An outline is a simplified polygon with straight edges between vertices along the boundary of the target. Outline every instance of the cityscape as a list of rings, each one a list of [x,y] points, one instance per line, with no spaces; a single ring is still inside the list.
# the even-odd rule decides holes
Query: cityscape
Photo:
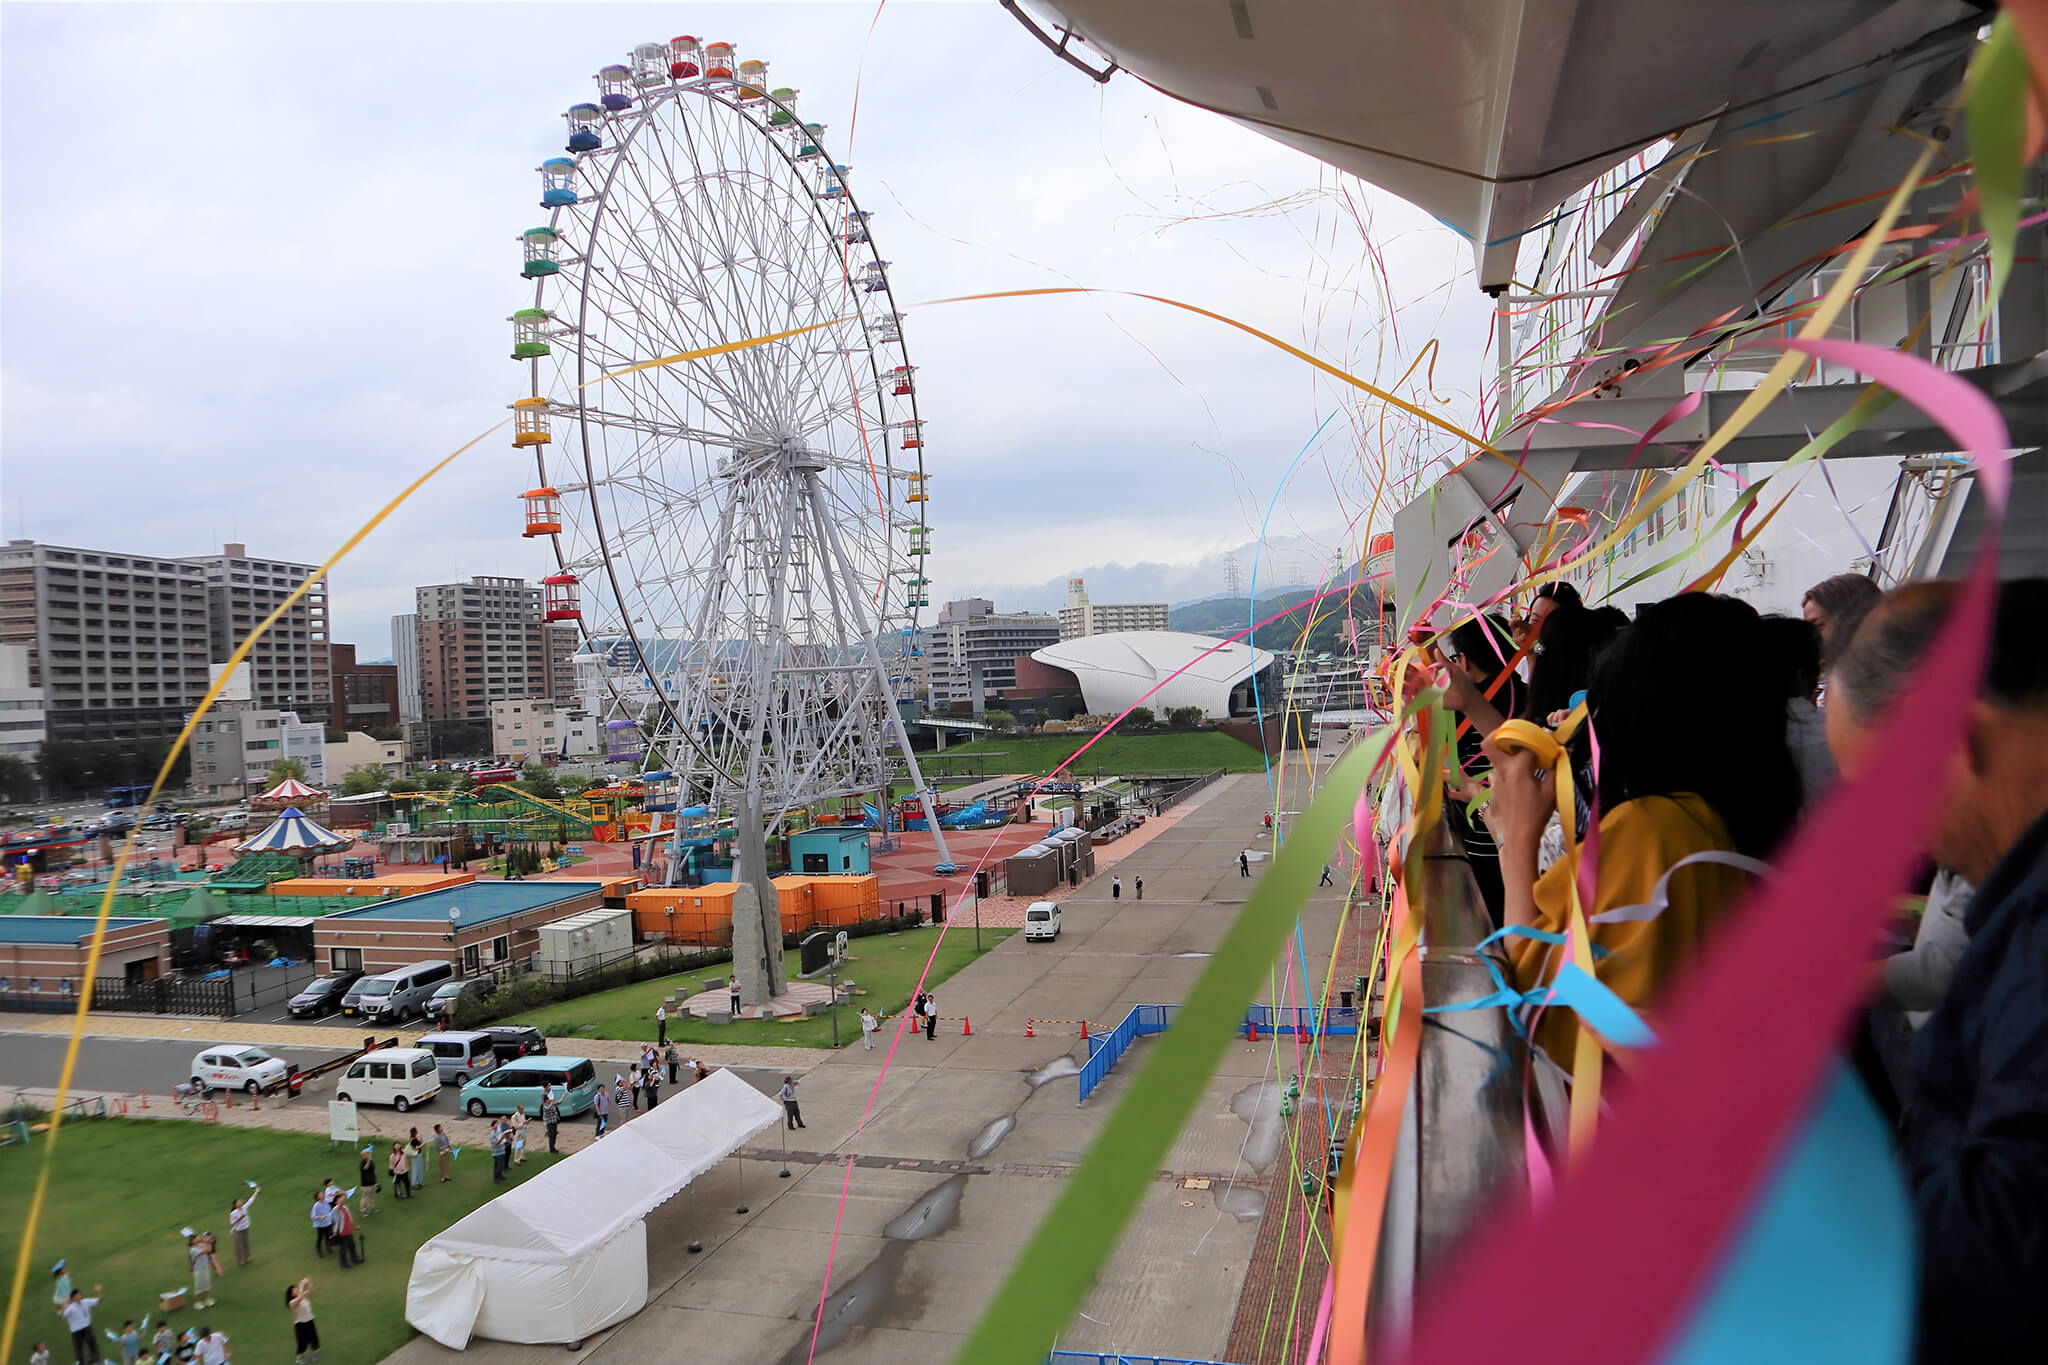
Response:
[[[0,1365],[527,1365],[545,1355],[796,1365],[1352,1365],[1526,1351],[1570,1361],[2022,1362],[2048,1325],[2048,652],[2048,31],[2024,4],[1726,5],[1709,24],[1654,5],[1002,0],[971,5],[50,6],[0,3],[9,147],[0,178],[0,1276]]]

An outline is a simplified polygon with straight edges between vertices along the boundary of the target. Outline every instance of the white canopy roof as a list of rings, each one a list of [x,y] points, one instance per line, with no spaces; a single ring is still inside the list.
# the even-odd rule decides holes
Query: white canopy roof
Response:
[[[752,1136],[782,1120],[781,1107],[729,1070],[720,1070],[459,1220],[426,1244],[441,1251],[503,1260],[558,1262],[583,1257],[675,1195]]]
[[[1033,660],[1071,672],[1078,681],[1090,713],[1116,715],[1146,696],[1163,680],[1172,678],[1144,703],[1158,714],[1175,707],[1198,706],[1208,718],[1228,718],[1230,693],[1237,684],[1274,663],[1274,654],[1241,642],[1222,641],[1208,636],[1172,631],[1119,631],[1069,639],[1033,652]]]

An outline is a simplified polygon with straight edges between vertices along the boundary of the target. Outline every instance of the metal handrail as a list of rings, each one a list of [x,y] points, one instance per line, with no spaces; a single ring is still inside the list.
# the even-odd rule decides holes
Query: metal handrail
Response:
[[[1370,1302],[1371,1329],[1376,1339],[1392,1343],[1406,1337],[1417,1290],[1487,1209],[1526,1181],[1520,1047],[1506,1011],[1492,1009],[1423,1016],[1416,1069],[1406,1101],[1385,1203]],[[1496,989],[1486,958],[1505,975],[1508,964],[1497,946],[1479,952],[1477,946],[1493,929],[1464,854],[1453,833],[1439,821],[1421,863],[1420,885],[1410,890],[1424,917],[1418,953],[1424,1002],[1433,1007],[1482,998]]]

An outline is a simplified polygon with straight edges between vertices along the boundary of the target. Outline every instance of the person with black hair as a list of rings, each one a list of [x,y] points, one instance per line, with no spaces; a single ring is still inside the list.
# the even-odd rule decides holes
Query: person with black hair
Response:
[[[1761,664],[1772,671],[1785,702],[1787,740],[1800,774],[1804,802],[1809,805],[1836,780],[1837,770],[1827,746],[1823,719],[1816,701],[1822,676],[1822,647],[1820,630],[1809,621],[1780,615],[1766,615],[1761,621],[1765,651]]]
[[[1843,573],[1827,578],[1809,588],[1802,598],[1802,617],[1818,630],[1821,636],[1824,659],[1831,663],[1846,647],[1864,616],[1881,600],[1883,593],[1876,583],[1865,574]]]
[[[1738,870],[1717,861],[1686,861],[1706,852],[1767,858],[1795,823],[1799,810],[1799,776],[1785,741],[1782,696],[1755,663],[1762,648],[1757,613],[1732,597],[1693,593],[1652,604],[1596,658],[1586,702],[1601,750],[1595,788],[1600,805],[1597,889],[1587,914],[1599,979],[1635,1009],[1649,1007],[1696,954],[1746,885]],[[1495,778],[1489,816],[1500,838],[1506,924],[1564,931],[1581,849],[1538,876],[1540,838],[1555,808],[1555,776],[1526,751],[1506,752],[1488,743]],[[1525,991],[1549,982],[1562,959],[1548,944],[1516,937],[1508,946],[1518,985]],[[1570,1010],[1552,1009],[1543,1013],[1535,1040],[1560,1066],[1572,1065],[1578,1026]],[[1653,918],[1596,922],[1603,912],[1658,903],[1664,906]]]
[[[1532,646],[1530,683],[1520,718],[1548,728],[1558,727],[1585,693],[1596,656],[1626,624],[1626,617],[1617,610],[1592,611],[1577,605],[1563,605],[1549,612]],[[1594,790],[1590,730],[1582,725],[1567,744],[1576,788],[1577,837],[1583,838],[1592,813]],[[1546,870],[1564,855],[1562,829],[1554,817],[1545,828],[1539,859],[1539,873]]]
[[[2001,585],[1983,679],[1970,705],[1964,734],[1943,774],[1939,808],[1925,841],[1934,862],[1978,888],[1962,915],[1967,938],[1938,1007],[1913,1039],[1909,1104],[1900,1143],[1918,1216],[1921,1249],[1917,1360],[1930,1363],[2035,1361],[2048,1334],[2048,1100],[2048,648],[2048,579],[2032,578]],[[1890,741],[1888,715],[1955,610],[1961,590],[1955,583],[1924,583],[1895,590],[1867,615],[1830,668],[1826,732],[1838,764],[1852,778],[1878,744]]]
[[[1472,617],[1458,624],[1438,646],[1447,664],[1445,704],[1464,719],[1455,747],[1458,768],[1447,785],[1447,818],[1462,847],[1491,921],[1497,926],[1502,923],[1503,891],[1496,841],[1483,816],[1468,814],[1468,802],[1478,794],[1488,768],[1481,749],[1486,736],[1521,709],[1525,686],[1512,667],[1517,651],[1506,623],[1495,616]]]

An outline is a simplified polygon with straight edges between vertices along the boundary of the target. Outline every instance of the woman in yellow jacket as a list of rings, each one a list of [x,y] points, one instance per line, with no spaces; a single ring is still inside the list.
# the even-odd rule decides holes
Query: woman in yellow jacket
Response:
[[[1598,978],[1635,1010],[1649,1010],[1689,963],[1743,893],[1748,880],[1738,868],[1697,855],[1735,853],[1755,860],[1768,857],[1798,818],[1802,786],[1786,737],[1784,705],[1756,611],[1735,598],[1687,593],[1645,608],[1597,659],[1587,693],[1599,815],[1597,864],[1592,893],[1583,903]],[[1538,848],[1554,806],[1557,774],[1526,750],[1506,750],[1488,739],[1494,778],[1486,817],[1499,843],[1506,924],[1562,933],[1568,925],[1571,883],[1580,870],[1578,848],[1539,875]],[[1517,987],[1525,991],[1548,983],[1565,959],[1563,948],[1517,936],[1508,941]],[[1534,1039],[1559,1066],[1571,1067],[1578,1024],[1570,1009],[1545,1009]],[[1626,909],[1629,916],[1602,924],[1595,917]]]

